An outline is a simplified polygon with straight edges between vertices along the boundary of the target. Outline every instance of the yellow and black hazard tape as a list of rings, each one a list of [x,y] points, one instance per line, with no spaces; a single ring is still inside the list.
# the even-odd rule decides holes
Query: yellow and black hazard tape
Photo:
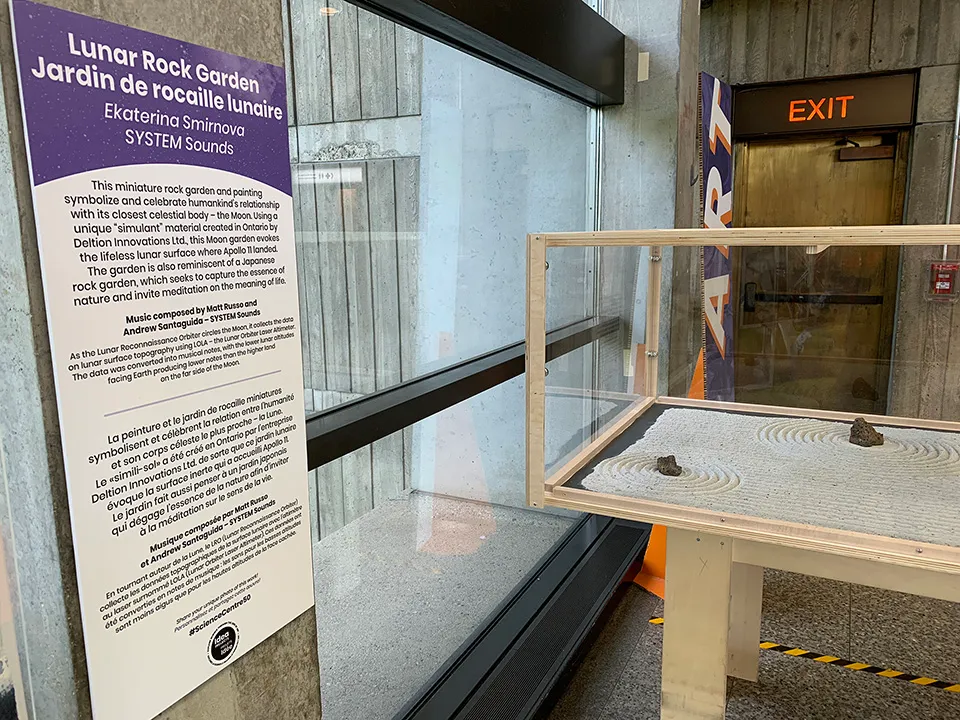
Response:
[[[913,675],[895,670],[852,661],[831,655],[826,655],[798,648],[787,646],[772,642],[766,641],[760,643],[760,649],[769,650],[793,657],[806,658],[820,663],[840,666],[850,670],[866,672],[877,676],[901,680],[916,685],[941,689],[954,693],[960,693],[960,683],[953,683],[923,676]],[[650,619],[650,624],[661,625],[665,622],[661,616]]]

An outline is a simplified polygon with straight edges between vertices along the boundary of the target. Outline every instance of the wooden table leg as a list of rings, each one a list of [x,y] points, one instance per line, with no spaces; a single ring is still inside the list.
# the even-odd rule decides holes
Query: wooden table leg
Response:
[[[731,577],[727,675],[746,680],[756,682],[758,678],[759,650],[763,584],[763,567],[733,562]]]
[[[661,720],[722,720],[725,714],[727,650],[730,615],[730,597],[732,562],[732,539],[672,528],[668,528],[661,692]]]

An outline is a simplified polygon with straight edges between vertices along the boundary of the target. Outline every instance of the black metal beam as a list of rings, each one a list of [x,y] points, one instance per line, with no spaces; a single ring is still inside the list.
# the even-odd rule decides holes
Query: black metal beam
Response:
[[[330,409],[306,418],[308,466],[311,470],[389,435],[519,375],[525,371],[525,343],[521,341]],[[603,319],[591,318],[561,328],[547,334],[547,360],[554,359],[617,330],[620,321],[615,318]]]
[[[618,105],[624,102],[624,67],[625,39],[623,34],[581,0],[352,0],[354,4],[569,97],[591,106]]]

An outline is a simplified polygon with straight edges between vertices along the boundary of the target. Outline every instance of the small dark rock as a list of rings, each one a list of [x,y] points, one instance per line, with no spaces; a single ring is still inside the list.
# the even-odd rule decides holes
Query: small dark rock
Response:
[[[850,435],[850,443],[864,447],[881,446],[884,442],[884,435],[876,431],[872,425],[862,418],[856,418],[852,425]]]
[[[682,472],[682,468],[677,463],[674,455],[668,455],[670,456],[658,457],[657,460],[657,469],[660,474],[671,476],[679,476]]]

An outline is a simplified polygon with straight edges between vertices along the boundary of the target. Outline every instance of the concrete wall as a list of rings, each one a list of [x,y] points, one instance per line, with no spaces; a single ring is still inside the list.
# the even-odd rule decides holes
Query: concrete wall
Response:
[[[654,0],[606,0],[603,15],[626,35],[624,106],[603,109],[601,188],[602,192],[601,230],[690,227],[695,224],[699,194],[697,182],[697,85],[699,33],[699,3],[695,0],[665,3]],[[623,375],[623,350],[629,347],[633,313],[646,311],[646,285],[637,278],[648,273],[647,260],[636,249],[604,248],[602,259],[602,314],[621,315],[621,337],[605,342],[601,351],[599,386],[607,390],[626,390]],[[676,343],[671,344],[671,333],[700,320],[685,304],[700,298],[698,254],[690,249],[666,249],[663,256],[660,305],[659,370],[660,392],[666,394],[672,365],[690,366]],[[636,82],[639,52],[650,53],[648,81]],[[631,340],[636,344],[650,341],[640,337]]]
[[[945,222],[948,184],[960,57],[960,4],[946,0],[853,0],[833,3],[814,0],[716,0],[702,12],[701,67],[733,85],[920,68],[920,82],[917,124],[913,132],[904,223],[936,224]],[[960,312],[956,305],[931,304],[924,299],[930,261],[938,259],[935,248],[909,248],[903,254],[889,411],[893,415],[953,419],[960,417]],[[955,203],[951,222],[960,222],[960,207]]]
[[[37,720],[70,720],[91,718],[71,536],[52,371],[12,45],[8,4],[0,4],[0,74],[4,112],[0,115],[0,322],[6,358],[1,370],[5,409],[0,418],[0,523],[13,596],[14,620],[24,691],[18,701],[21,717]],[[164,720],[252,720],[267,717],[320,717],[320,705],[315,613],[311,609],[161,715]],[[58,0],[48,4],[279,65],[283,64],[280,5],[256,0],[210,0],[204,3],[162,2],[145,4],[139,0]]]

